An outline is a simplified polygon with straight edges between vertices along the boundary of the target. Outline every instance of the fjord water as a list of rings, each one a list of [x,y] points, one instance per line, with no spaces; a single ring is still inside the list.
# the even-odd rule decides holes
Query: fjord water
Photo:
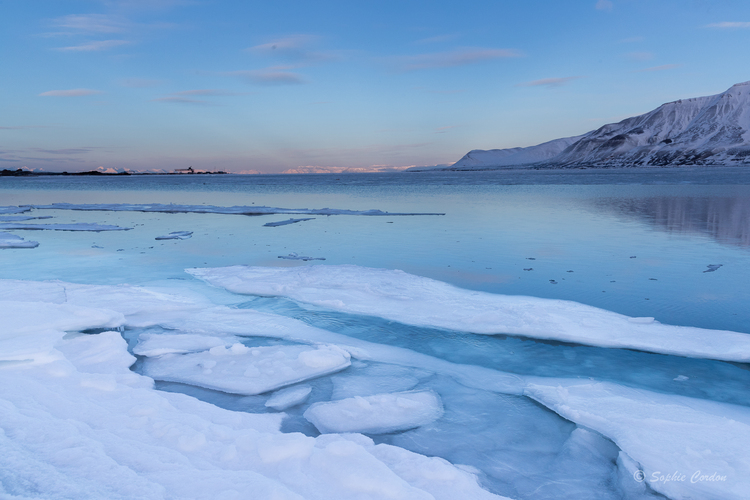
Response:
[[[226,206],[235,205],[442,213],[438,215],[386,216],[306,216],[314,219],[277,227],[265,227],[264,223],[289,219],[288,215],[253,216],[105,211],[31,210],[30,215],[54,217],[48,222],[115,224],[132,230],[108,232],[15,231],[26,239],[40,242],[39,248],[0,251],[0,278],[180,287],[210,297],[214,302],[298,319],[312,326],[363,341],[405,349],[462,366],[489,368],[522,376],[606,381],[663,394],[750,406],[746,390],[750,377],[746,365],[504,336],[492,336],[406,325],[380,318],[331,311],[282,298],[239,295],[208,286],[183,271],[188,268],[238,265],[269,266],[352,265],[402,270],[472,290],[571,300],[636,317],[653,317],[663,323],[750,333],[750,172],[738,168],[684,169],[657,170],[445,172],[329,175],[65,177],[3,178],[0,182],[0,206],[63,203],[167,203]],[[317,429],[302,416],[310,405],[343,398],[417,389],[438,393],[445,411],[441,419],[411,430],[374,435],[375,440],[478,469],[483,487],[514,498],[652,498],[652,490],[628,490],[635,483],[623,474],[617,446],[600,434],[575,424],[522,395],[466,386],[443,373],[385,362],[355,360],[344,372],[308,381],[313,390],[307,403],[288,409],[282,431],[319,435]],[[267,395],[239,396],[176,382],[157,382],[157,389],[188,394],[231,410],[266,412]],[[287,345],[289,340],[247,337],[241,341],[248,347]],[[141,334],[175,333],[153,327],[123,332],[133,346]],[[173,231],[193,231],[190,240],[155,240]],[[293,253],[326,261],[279,259]],[[143,358],[134,369],[143,370]]]
[[[449,172],[325,175],[65,177],[3,178],[0,187],[0,205],[67,203],[172,203],[202,205],[263,205],[288,208],[378,209],[390,212],[438,212],[446,215],[388,217],[324,216],[282,227],[263,227],[266,222],[285,220],[287,216],[250,217],[210,214],[172,214],[38,210],[33,215],[52,215],[54,222],[96,222],[134,228],[129,231],[78,234],[52,231],[15,233],[41,243],[36,250],[1,254],[4,278],[57,279],[76,282],[140,284],[162,279],[185,279],[184,268],[243,264],[271,266],[310,265],[323,263],[278,259],[291,253],[327,260],[323,264],[348,264],[402,270],[472,289],[504,294],[568,299],[633,316],[651,316],[664,323],[750,332],[750,194],[750,174],[741,168],[547,171]],[[194,231],[192,239],[161,242],[153,238],[174,231]]]

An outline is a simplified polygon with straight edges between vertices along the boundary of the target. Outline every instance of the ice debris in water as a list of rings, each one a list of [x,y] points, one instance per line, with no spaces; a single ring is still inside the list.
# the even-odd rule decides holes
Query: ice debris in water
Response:
[[[304,221],[313,220],[315,218],[301,218],[297,219],[291,218],[286,220],[271,222],[264,224],[265,227],[274,227],[292,224]]]
[[[93,223],[50,224],[33,224],[11,223],[0,223],[0,229],[25,230],[47,230],[70,231],[89,231],[93,232],[108,231],[123,231],[133,229],[131,228],[126,228],[113,225],[105,225]]]
[[[24,213],[30,211],[32,207],[28,206],[0,206],[0,214],[15,214]]]
[[[167,235],[158,236],[154,239],[158,240],[163,240],[178,239],[182,240],[191,238],[193,233],[192,231],[174,231],[176,232],[171,232]]]
[[[241,266],[187,269],[187,272],[215,286],[223,287],[232,292],[268,296],[284,296],[300,302],[351,314],[369,315],[407,324],[483,334],[507,334],[612,348],[623,348],[681,356],[743,362],[750,362],[750,335],[736,332],[667,325],[648,319],[641,320],[571,301],[495,294],[461,289],[449,284],[395,270],[378,269],[349,265],[317,265],[280,268]]]
[[[350,365],[350,354],[337,346],[329,345],[316,346],[294,345],[247,347],[239,342],[227,347],[221,345],[202,352],[183,354],[167,354],[146,359],[143,365],[143,374],[158,380],[182,383],[230,393],[245,395],[256,395],[313,378],[339,371]]]
[[[280,411],[299,405],[307,400],[312,390],[312,387],[308,385],[299,385],[282,389],[281,389],[273,393],[271,397],[266,401],[265,406]]]
[[[356,432],[370,434],[381,434],[405,430],[421,426],[433,422],[443,415],[443,407],[437,394],[430,390],[382,394],[365,397],[357,396],[336,401],[314,403],[304,412],[304,417],[314,425],[321,433],[335,433]]]
[[[27,241],[20,237],[19,236],[4,232],[0,232],[0,249],[21,248],[36,248],[40,243],[33,241]]]
[[[724,265],[721,264],[715,265],[712,264],[707,266],[708,269],[707,269],[702,272],[706,273],[709,272],[713,272],[717,270]]]
[[[296,253],[297,252],[293,252],[285,256],[279,256],[277,257],[281,259],[296,260],[308,261],[317,260],[325,260],[327,259],[321,257],[315,258],[307,256],[301,256]]]

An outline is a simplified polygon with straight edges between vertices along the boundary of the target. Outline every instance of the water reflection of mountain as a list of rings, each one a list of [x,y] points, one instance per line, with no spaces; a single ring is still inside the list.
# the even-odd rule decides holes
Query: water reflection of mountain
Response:
[[[672,233],[696,233],[710,236],[720,243],[750,247],[750,197],[701,197],[666,196],[662,197],[634,198],[617,198],[597,199],[596,206],[603,211],[614,211],[621,215],[647,221],[659,229]]]

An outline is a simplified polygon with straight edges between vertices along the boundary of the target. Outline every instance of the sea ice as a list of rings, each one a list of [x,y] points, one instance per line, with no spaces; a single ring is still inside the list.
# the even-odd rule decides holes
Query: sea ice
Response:
[[[312,390],[312,387],[308,385],[298,385],[291,387],[281,389],[273,393],[271,397],[266,401],[265,406],[280,411],[290,408],[303,403],[307,400]]]
[[[307,256],[301,256],[296,253],[297,252],[293,252],[285,256],[279,256],[277,257],[281,259],[296,260],[308,261],[315,260],[325,260],[327,259],[321,257],[319,258],[315,258]]]
[[[713,265],[708,265],[706,270],[702,271],[705,273],[710,272],[714,272],[724,265],[720,264],[716,265],[712,264]]]
[[[20,237],[19,236],[4,232],[0,232],[0,249],[21,248],[36,248],[40,243],[33,241],[27,241]]]
[[[747,407],[631,388],[606,382],[540,378],[530,381],[524,393],[569,420],[610,438],[639,468],[633,471],[635,481],[644,481],[653,489],[671,498],[745,499],[750,488],[750,463],[747,459],[747,451],[750,444],[750,411]],[[668,474],[673,480],[666,480]]]
[[[53,216],[42,216],[38,217],[30,216],[8,215],[10,216],[0,216],[0,222],[14,222],[31,220],[40,219],[49,219]]]
[[[321,433],[339,433],[354,432],[374,434],[381,434],[415,428],[437,420],[444,413],[438,394],[428,390],[374,395],[366,397],[357,396],[336,401],[314,403],[304,412],[304,417],[314,425]]]
[[[342,370],[350,365],[350,354],[336,346],[321,345],[314,348],[302,345],[267,346],[249,348],[240,343],[234,343],[231,347],[217,346],[202,352],[183,354],[169,354],[145,360],[143,366],[143,373],[155,379],[189,384],[230,393],[246,395],[255,395]]]
[[[111,231],[123,231],[133,229],[131,228],[126,228],[113,225],[106,225],[91,223],[52,224],[32,224],[10,223],[0,223],[0,229],[21,230],[47,230],[70,231],[88,231],[92,232]]]
[[[232,337],[224,338],[209,336],[190,334],[163,334],[141,333],[138,338],[138,344],[133,348],[133,352],[138,355],[149,357],[161,356],[165,354],[183,354],[191,352],[196,352],[205,351],[218,346],[230,345],[236,343],[236,338]]]
[[[461,289],[445,283],[395,270],[375,269],[350,265],[328,266],[320,265],[288,268],[237,266],[222,268],[194,268],[187,272],[212,284],[236,293],[287,297],[297,301],[347,313],[369,315],[418,326],[426,326],[482,334],[509,334],[611,348],[625,348],[681,356],[743,362],[750,362],[750,335],[736,332],[666,325],[654,321],[647,324],[641,320],[571,301],[501,295]]]
[[[281,221],[274,222],[270,222],[263,225],[266,227],[274,227],[292,224],[304,221],[313,220],[315,219],[313,218],[301,218],[297,219],[291,218],[290,219]]]
[[[167,235],[159,236],[154,239],[158,240],[180,239],[182,240],[191,238],[193,233],[192,231],[177,231],[175,232],[171,232]]]
[[[1,207],[0,205],[0,214],[15,214],[24,213],[29,211],[33,208],[30,206],[7,206]]]

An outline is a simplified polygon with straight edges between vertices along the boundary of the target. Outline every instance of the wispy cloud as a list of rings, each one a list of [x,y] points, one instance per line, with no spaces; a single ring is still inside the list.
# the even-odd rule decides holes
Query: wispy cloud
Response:
[[[57,18],[52,21],[53,25],[64,30],[58,33],[51,33],[52,35],[106,33],[121,33],[127,31],[131,24],[125,19],[119,16],[114,16],[103,14],[74,14]]]
[[[53,149],[31,148],[29,150],[39,153],[51,154],[56,155],[77,155],[89,153],[93,151],[101,149],[97,147],[82,147],[78,148],[73,148]]]
[[[93,95],[102,94],[102,91],[82,88],[77,89],[59,90],[53,90],[41,93],[40,92],[39,96],[71,97],[86,96]]]
[[[248,94],[247,92],[243,93],[232,92],[220,89],[196,89],[192,90],[189,90],[174,92],[170,95],[179,96],[231,96],[244,95]]]
[[[239,77],[248,82],[253,84],[274,86],[277,85],[295,85],[308,83],[302,75],[289,71],[293,67],[283,66],[271,67],[259,70],[245,70],[229,72],[225,75]]]
[[[665,64],[667,65],[663,65],[637,70],[633,71],[635,72],[652,72],[668,70],[677,68],[683,66],[680,64]]]
[[[120,81],[120,83],[123,86],[131,88],[149,88],[158,86],[163,84],[165,82],[162,80],[153,79],[133,78],[128,78]]]
[[[83,52],[98,51],[102,51],[114,48],[119,46],[131,44],[132,42],[125,40],[103,40],[99,41],[94,41],[79,45],[74,46],[62,47],[55,49],[62,51],[79,51]]]
[[[704,26],[708,28],[729,29],[737,29],[750,28],[750,22],[720,22],[718,23],[712,23]]]
[[[538,86],[550,88],[560,87],[570,82],[584,77],[580,76],[570,76],[572,77],[551,78],[541,79],[517,84],[516,87],[538,87]]]
[[[435,129],[435,133],[445,133],[447,132],[451,129],[456,128],[456,126],[445,126],[441,127],[437,127],[439,128]]]
[[[643,61],[650,60],[654,58],[654,54],[650,52],[632,52],[625,54],[626,58],[633,61]]]
[[[614,5],[612,1],[608,0],[598,0],[595,5],[596,10],[606,11],[610,11],[613,10]]]
[[[307,64],[323,62],[338,59],[339,55],[335,52],[327,51],[313,50],[313,46],[317,44],[322,38],[318,36],[303,34],[298,34],[274,40],[270,42],[251,47],[246,50],[257,55],[268,56],[294,62]]]
[[[397,70],[404,72],[429,69],[461,66],[468,65],[491,60],[507,58],[521,57],[523,54],[517,50],[509,49],[471,48],[461,48],[453,51],[397,57],[391,60]]]

